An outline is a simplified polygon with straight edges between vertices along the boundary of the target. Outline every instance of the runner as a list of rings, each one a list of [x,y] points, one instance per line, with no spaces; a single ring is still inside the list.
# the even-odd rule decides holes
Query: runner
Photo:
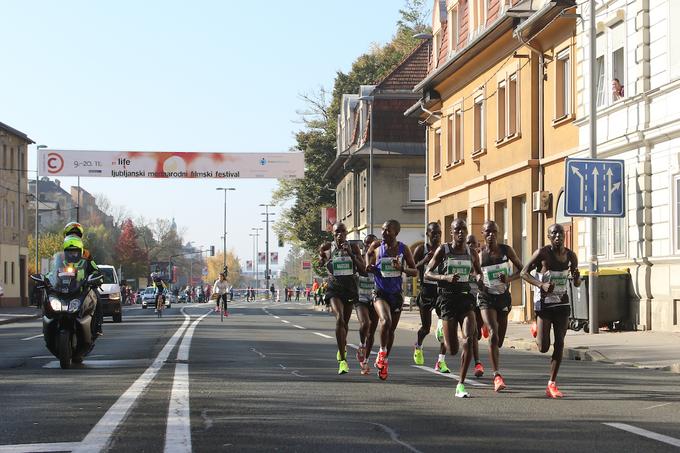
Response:
[[[560,224],[552,224],[548,230],[549,245],[537,250],[521,272],[522,278],[530,284],[540,289],[540,297],[534,304],[537,320],[538,331],[536,341],[540,351],[545,354],[550,349],[550,331],[552,326],[554,339],[550,378],[546,391],[546,395],[551,398],[559,398],[563,396],[556,384],[556,379],[562,359],[564,344],[564,338],[567,332],[570,309],[569,301],[566,292],[569,278],[573,279],[574,286],[580,286],[581,280],[578,268],[578,259],[575,253],[564,246],[565,230]],[[535,269],[539,270],[538,279],[533,277],[530,272]]]
[[[475,331],[476,322],[474,311],[474,300],[470,292],[469,280],[473,270],[481,276],[478,255],[469,249],[465,242],[467,237],[467,226],[465,221],[461,219],[456,219],[451,223],[452,243],[444,243],[438,247],[432,259],[427,266],[425,273],[425,277],[438,282],[439,292],[437,303],[440,309],[443,322],[444,341],[448,352],[452,355],[456,355],[459,349],[458,324],[461,324],[463,346],[459,380],[456,389],[455,396],[459,398],[467,398],[471,396],[466,390],[464,384],[467,372],[471,359],[471,354],[476,336]]]
[[[488,339],[488,330],[483,321],[479,306],[475,304],[476,333],[476,340],[473,344],[473,357],[475,365],[474,372],[475,377],[482,377],[484,374],[484,368],[479,357],[479,342],[483,337]],[[472,234],[467,236],[466,243],[472,252],[473,251],[479,255],[481,247],[476,237]],[[475,300],[477,300],[479,289],[477,282],[475,280],[470,282],[470,292]]]
[[[373,305],[373,294],[375,289],[374,274],[365,272],[359,274],[358,281],[358,298],[355,307],[357,316],[359,323],[359,329],[360,345],[357,351],[357,359],[361,365],[361,374],[366,375],[370,373],[369,360],[374,340],[374,336],[378,323],[378,317]],[[364,250],[368,250],[373,242],[377,242],[377,237],[372,234],[368,234],[364,240]]]
[[[423,340],[429,333],[431,329],[432,319],[432,309],[435,307],[437,299],[437,282],[424,278],[424,266],[429,263],[441,241],[442,230],[438,222],[430,222],[427,226],[426,236],[427,240],[425,244],[418,246],[414,252],[414,258],[419,275],[420,291],[417,297],[417,302],[420,314],[421,326],[417,333],[417,340],[414,346],[414,352],[413,357],[415,365],[424,365],[424,356],[422,348]],[[440,342],[440,350],[438,359],[435,365],[435,370],[445,373],[450,373],[445,361],[446,348],[444,344]]]
[[[489,349],[491,361],[494,372],[494,389],[497,393],[506,388],[504,380],[499,371],[499,350],[503,344],[507,328],[509,313],[512,307],[511,296],[509,290],[509,283],[519,278],[522,265],[513,248],[505,244],[498,244],[498,225],[490,219],[482,226],[482,233],[486,242],[480,253],[480,258],[484,284],[480,288],[477,301],[481,312],[484,323],[488,328],[490,338],[489,343]],[[510,273],[510,261],[514,266],[515,272]]]
[[[400,318],[403,303],[402,286],[402,272],[412,277],[418,276],[413,257],[409,248],[397,240],[400,229],[400,223],[393,219],[384,223],[382,227],[382,242],[373,242],[368,251],[369,267],[368,271],[374,273],[376,287],[373,305],[379,317],[380,349],[375,365],[378,370],[378,377],[382,380],[386,380],[388,375],[388,357],[394,341],[394,334]]]
[[[336,338],[338,349],[336,357],[339,364],[338,374],[344,374],[348,372],[349,368],[346,358],[346,349],[348,325],[352,312],[352,302],[358,299],[356,273],[364,271],[365,267],[359,246],[352,245],[346,240],[347,230],[343,222],[338,222],[333,225],[334,243],[324,243],[320,248],[320,264],[327,267],[329,274],[327,290],[324,297],[325,301],[329,304],[336,318]]]

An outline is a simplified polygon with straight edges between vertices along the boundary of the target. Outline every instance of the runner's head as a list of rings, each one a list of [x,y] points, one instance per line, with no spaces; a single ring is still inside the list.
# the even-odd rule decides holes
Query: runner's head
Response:
[[[559,224],[552,224],[548,229],[548,237],[553,247],[560,248],[564,246],[565,231],[563,226]]]
[[[427,230],[426,234],[428,239],[429,244],[435,247],[439,245],[441,241],[441,237],[442,233],[440,224],[437,222],[430,222],[427,226]]]
[[[385,242],[390,244],[395,241],[400,231],[400,224],[397,220],[391,219],[383,223],[382,230],[382,237]]]
[[[451,226],[452,241],[457,245],[461,245],[464,244],[468,233],[466,221],[457,217],[456,219],[452,221]]]
[[[333,235],[335,240],[338,245],[344,243],[346,240],[347,233],[347,229],[344,223],[340,222],[336,222],[333,226]]]
[[[364,239],[364,246],[366,250],[370,247],[372,243],[376,241],[377,239],[376,235],[372,234],[368,234]]]
[[[64,237],[71,235],[73,235],[77,236],[81,238],[83,237],[84,230],[81,224],[77,222],[70,222],[64,226],[63,233]]]
[[[495,221],[491,220],[487,220],[482,227],[482,234],[486,242],[490,246],[495,246],[497,243],[498,227]]]
[[[469,234],[466,240],[466,243],[470,249],[476,252],[479,252],[480,245],[476,237],[475,236],[471,234],[470,236]]]

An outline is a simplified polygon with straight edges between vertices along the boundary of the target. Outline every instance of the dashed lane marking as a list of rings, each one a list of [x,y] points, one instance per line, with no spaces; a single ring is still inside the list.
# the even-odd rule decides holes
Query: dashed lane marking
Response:
[[[424,366],[414,365],[410,365],[413,367],[444,377],[457,380],[459,379],[458,375],[451,373],[441,373],[431,368]],[[480,387],[487,387],[490,385],[471,379],[467,378],[465,382],[467,384],[469,383],[470,385]]]
[[[32,453],[36,452],[40,453],[45,452],[65,452],[72,451],[80,444],[76,442],[62,442],[60,443],[44,443],[7,445],[0,445],[0,453]]]
[[[332,337],[322,333],[318,332],[311,332],[314,334],[324,338],[331,339]]]
[[[293,327],[303,330],[306,330],[306,328],[302,326],[297,325],[293,325]]]
[[[289,321],[282,319],[281,321],[284,323],[290,324],[290,321]]]
[[[23,341],[26,341],[38,338],[43,337],[43,334],[39,334],[29,337],[20,339]]]

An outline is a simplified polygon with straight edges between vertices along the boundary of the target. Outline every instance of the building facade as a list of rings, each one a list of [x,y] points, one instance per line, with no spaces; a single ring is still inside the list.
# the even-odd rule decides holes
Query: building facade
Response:
[[[16,306],[28,304],[27,268],[28,258],[27,237],[29,232],[26,221],[28,201],[27,156],[27,145],[34,143],[26,134],[0,122],[0,150],[2,154],[0,174],[0,285],[3,289],[4,295],[0,295],[0,306]]]
[[[415,88],[422,98],[404,113],[418,116],[427,123],[427,203],[429,221],[441,221],[446,240],[451,241],[450,223],[456,218],[466,218],[469,232],[482,241],[481,228],[485,220],[495,220],[499,228],[499,240],[512,246],[523,262],[529,259],[533,251],[544,244],[548,226],[556,222],[563,223],[568,232],[568,245],[573,247],[574,228],[571,220],[556,215],[564,184],[564,159],[578,150],[578,132],[575,125],[574,68],[573,62],[576,45],[575,9],[573,1],[437,0],[434,4],[430,62],[427,76]],[[513,309],[510,316],[515,320],[527,320],[533,317],[532,296],[526,285],[519,280],[512,283]]]
[[[347,225],[349,239],[362,239],[371,231],[380,238],[382,224],[388,219],[398,219],[401,224],[400,240],[411,247],[420,243],[424,237],[424,176],[425,130],[414,117],[406,118],[402,113],[419,97],[411,90],[424,76],[427,68],[428,46],[422,43],[377,84],[361,86],[358,93],[344,94],[338,121],[337,156],[323,177],[330,181],[336,192],[337,219]],[[373,181],[373,207],[370,202],[371,153],[373,161],[372,169]]]
[[[625,218],[599,219],[597,231],[598,257],[600,267],[622,267],[630,269],[636,294],[639,299],[633,302],[632,315],[638,328],[680,332],[680,280],[676,276],[680,269],[680,45],[680,2],[673,0],[611,0],[596,2],[596,46],[595,53],[597,76],[597,157],[622,159],[625,163],[627,193]],[[577,84],[579,143],[582,155],[587,155],[589,147],[589,38],[587,25],[578,36],[578,80]],[[590,254],[587,246],[588,223],[579,219],[579,256],[582,261]],[[588,21],[590,13],[585,2],[579,12]]]

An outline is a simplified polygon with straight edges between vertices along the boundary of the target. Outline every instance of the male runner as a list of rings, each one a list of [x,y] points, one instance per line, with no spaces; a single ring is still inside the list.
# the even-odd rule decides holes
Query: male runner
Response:
[[[525,265],[521,272],[521,277],[530,284],[540,289],[540,297],[534,304],[535,311],[537,316],[537,345],[542,353],[548,352],[550,345],[550,331],[552,326],[554,339],[550,378],[546,391],[546,395],[551,398],[559,398],[563,396],[556,384],[556,379],[562,359],[564,346],[564,338],[567,332],[570,307],[567,292],[568,279],[572,277],[574,286],[580,286],[581,280],[578,268],[578,259],[575,253],[564,246],[565,230],[560,224],[552,224],[548,230],[548,237],[551,244],[536,251],[529,262]],[[530,272],[535,269],[540,271],[538,279],[533,277]]]
[[[483,321],[480,310],[477,304],[475,304],[476,334],[477,341],[473,342],[473,357],[475,365],[474,370],[475,377],[482,377],[484,374],[484,368],[479,357],[479,342],[483,337],[488,339],[488,330]],[[466,238],[466,243],[470,249],[479,255],[481,247],[476,237],[472,233]],[[474,299],[477,300],[479,291],[478,285],[475,277],[470,283],[470,292]]]
[[[359,327],[360,345],[357,351],[357,359],[361,365],[361,374],[364,375],[370,374],[369,359],[374,340],[374,336],[378,323],[378,317],[373,305],[373,296],[375,288],[374,276],[373,273],[364,272],[359,274],[358,279],[358,298],[355,304],[356,313],[359,323]],[[377,237],[372,234],[368,234],[364,240],[364,250],[368,250],[373,243],[377,241]]]

